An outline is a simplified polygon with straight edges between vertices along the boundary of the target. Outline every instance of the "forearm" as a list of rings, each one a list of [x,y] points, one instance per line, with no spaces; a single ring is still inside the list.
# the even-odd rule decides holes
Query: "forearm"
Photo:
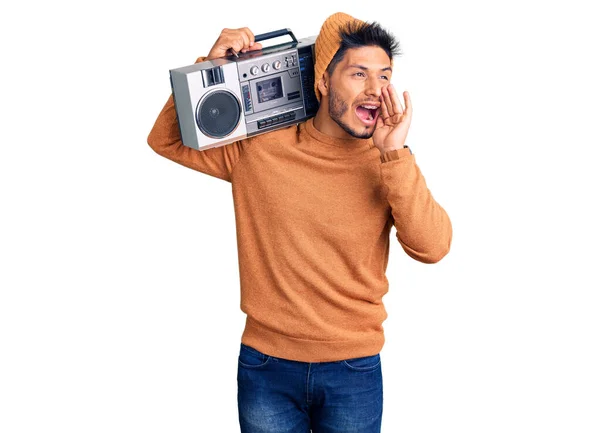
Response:
[[[382,163],[382,178],[387,199],[390,204],[396,230],[396,236],[406,253],[414,259],[424,263],[435,263],[442,259],[449,251],[452,238],[452,226],[448,215],[442,206],[436,202],[427,186],[424,178],[409,148],[404,148],[399,150],[384,152],[381,157]]]

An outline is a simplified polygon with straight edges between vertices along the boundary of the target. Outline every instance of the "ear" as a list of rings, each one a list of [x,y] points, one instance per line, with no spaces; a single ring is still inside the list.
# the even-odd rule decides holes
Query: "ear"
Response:
[[[328,94],[329,84],[329,76],[327,72],[325,72],[318,82],[317,86],[322,96],[326,96]]]

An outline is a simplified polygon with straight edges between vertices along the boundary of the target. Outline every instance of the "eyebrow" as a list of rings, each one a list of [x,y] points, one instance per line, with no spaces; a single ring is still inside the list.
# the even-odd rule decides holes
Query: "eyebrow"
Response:
[[[350,68],[354,67],[365,71],[367,71],[370,69],[365,66],[357,64],[353,64],[348,66]],[[388,71],[392,72],[392,68],[390,67],[384,67],[386,68],[382,68],[381,71]]]

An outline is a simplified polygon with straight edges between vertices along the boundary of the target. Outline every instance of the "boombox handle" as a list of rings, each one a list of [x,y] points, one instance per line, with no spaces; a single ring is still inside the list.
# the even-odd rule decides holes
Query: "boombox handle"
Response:
[[[296,43],[298,42],[291,29],[287,28],[283,29],[279,30],[273,31],[258,35],[255,36],[255,41],[258,42],[277,37],[288,35],[294,40],[292,41]]]

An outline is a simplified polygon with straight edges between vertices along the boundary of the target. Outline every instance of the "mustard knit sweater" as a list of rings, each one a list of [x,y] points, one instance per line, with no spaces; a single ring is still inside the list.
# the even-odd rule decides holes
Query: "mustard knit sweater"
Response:
[[[391,226],[395,227],[397,240],[409,256],[423,263],[436,263],[449,252],[452,235],[451,223],[445,210],[434,200],[409,148],[389,151],[382,155],[370,139],[335,139],[316,130],[311,119],[300,124],[203,151],[188,148],[182,144],[172,94],[159,115],[148,137],[149,146],[159,154],[187,167],[231,183],[235,214],[242,311],[247,315],[241,342],[271,356],[305,362],[326,362],[372,355],[380,352],[384,344],[383,322],[388,316],[382,300],[389,286],[385,273],[388,262]]]

